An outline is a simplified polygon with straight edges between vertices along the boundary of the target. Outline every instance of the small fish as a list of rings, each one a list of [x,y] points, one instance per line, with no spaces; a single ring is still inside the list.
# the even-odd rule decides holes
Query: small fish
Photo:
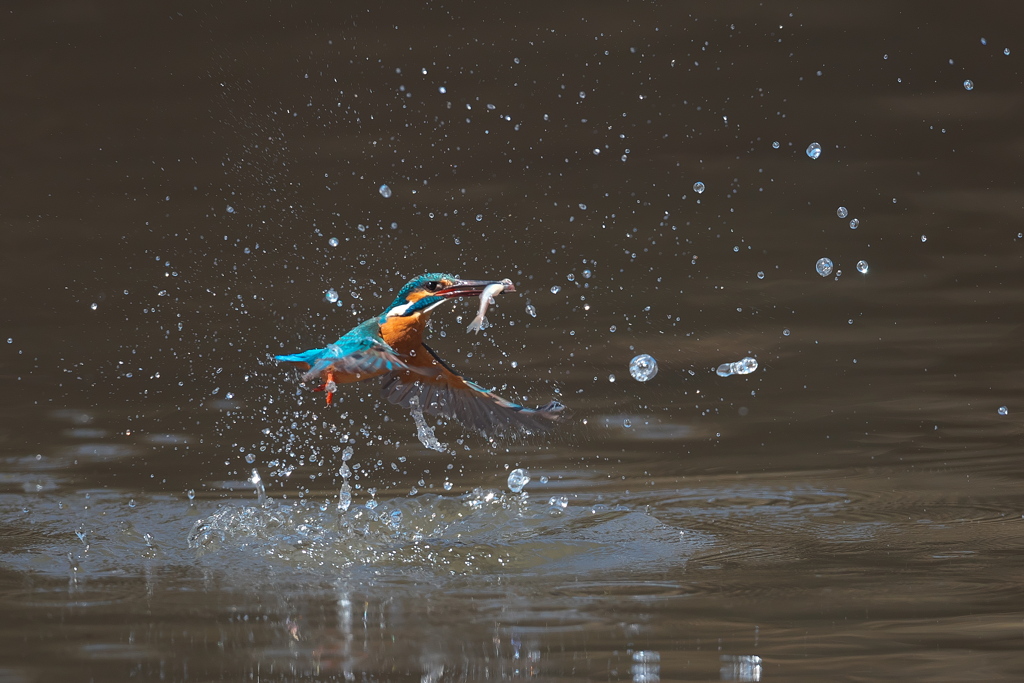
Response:
[[[486,321],[485,316],[490,305],[494,304],[494,297],[505,291],[515,291],[513,283],[508,278],[500,282],[488,285],[480,295],[480,305],[478,313],[468,327],[466,332],[479,332],[483,327]]]

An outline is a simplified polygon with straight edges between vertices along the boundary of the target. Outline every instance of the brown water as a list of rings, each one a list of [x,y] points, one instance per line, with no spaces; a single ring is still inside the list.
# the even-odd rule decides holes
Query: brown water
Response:
[[[2,8],[3,92],[0,378],[0,680],[129,680],[1019,680],[1024,658],[1021,305],[1024,300],[1022,16],[1012,3],[592,4],[260,4],[256,3],[14,2]],[[330,410],[268,357],[320,345],[382,308],[407,278],[433,269],[516,281],[517,293],[501,296],[485,335],[465,334],[475,301],[436,314],[432,346],[472,379],[535,405],[558,397],[575,412],[572,424],[548,438],[493,445],[450,424],[436,428],[446,452],[425,449],[406,410],[379,401],[372,384],[345,386]],[[352,447],[352,507],[338,510],[342,448]],[[642,384],[627,369],[640,352],[656,357],[660,372]],[[716,366],[754,356],[754,373],[720,378]],[[521,495],[505,483],[517,466],[532,477]],[[827,278],[814,271],[820,257],[835,262]]]

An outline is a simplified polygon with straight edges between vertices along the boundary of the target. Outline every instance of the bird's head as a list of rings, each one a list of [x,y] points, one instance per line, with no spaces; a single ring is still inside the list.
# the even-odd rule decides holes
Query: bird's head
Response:
[[[453,275],[441,273],[428,273],[412,279],[400,290],[396,298],[385,311],[385,318],[401,317],[428,312],[452,298],[479,296],[487,286],[498,283],[498,281],[468,280],[461,280]],[[505,291],[515,291],[511,283],[506,283]]]

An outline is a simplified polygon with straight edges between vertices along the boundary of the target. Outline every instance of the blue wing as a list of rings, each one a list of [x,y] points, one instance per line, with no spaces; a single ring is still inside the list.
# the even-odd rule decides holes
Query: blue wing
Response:
[[[290,363],[305,371],[303,381],[325,377],[329,370],[336,381],[354,381],[384,374],[393,371],[409,369],[401,355],[386,343],[379,335],[379,327],[375,318],[361,324],[325,348],[309,350],[301,353],[275,356],[275,360]]]

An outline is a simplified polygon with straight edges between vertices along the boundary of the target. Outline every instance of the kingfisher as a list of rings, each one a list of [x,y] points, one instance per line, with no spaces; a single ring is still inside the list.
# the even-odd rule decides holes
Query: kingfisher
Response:
[[[303,371],[302,380],[319,383],[313,390],[325,392],[327,404],[332,404],[338,384],[383,377],[381,393],[389,402],[435,415],[453,418],[467,427],[490,437],[533,434],[547,430],[567,417],[565,407],[556,400],[538,408],[528,408],[508,400],[463,377],[423,342],[423,335],[432,312],[446,302],[461,297],[479,296],[501,284],[504,291],[516,291],[511,281],[462,280],[450,274],[429,273],[414,278],[403,286],[392,303],[380,314],[363,322],[326,347],[295,354],[275,356],[275,360],[289,364]]]

